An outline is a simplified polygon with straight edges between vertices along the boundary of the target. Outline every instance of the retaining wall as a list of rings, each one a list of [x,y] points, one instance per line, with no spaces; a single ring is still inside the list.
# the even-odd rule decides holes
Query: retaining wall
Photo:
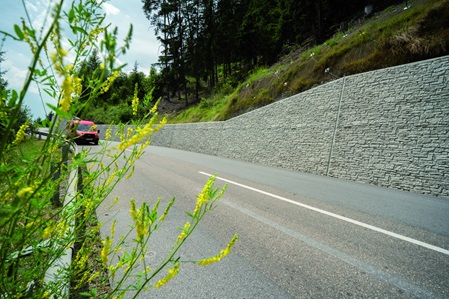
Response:
[[[395,188],[440,196],[449,197],[449,56],[360,74],[339,79],[223,122],[219,122],[167,125],[153,137],[152,144],[285,168]]]

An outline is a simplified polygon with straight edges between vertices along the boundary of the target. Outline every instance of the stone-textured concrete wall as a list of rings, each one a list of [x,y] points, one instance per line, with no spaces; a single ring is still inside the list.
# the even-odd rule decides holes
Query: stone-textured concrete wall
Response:
[[[449,197],[449,56],[441,58],[370,72],[339,79],[224,122],[167,125],[153,137],[152,144],[292,169],[418,192]]]
[[[449,58],[444,58],[396,67],[346,78],[342,96],[341,111],[336,136],[336,141],[331,160],[330,176],[338,177],[385,186],[433,194],[449,195]]]

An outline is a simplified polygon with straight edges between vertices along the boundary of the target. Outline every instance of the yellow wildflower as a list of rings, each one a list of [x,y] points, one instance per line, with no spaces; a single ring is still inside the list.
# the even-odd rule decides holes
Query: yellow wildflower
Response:
[[[91,277],[86,281],[89,282],[90,282],[96,278],[101,274],[99,273],[101,272],[97,271],[91,275]]]
[[[149,230],[150,226],[152,223],[148,216],[146,212],[146,204],[144,203],[140,209],[136,209],[135,203],[134,199],[131,199],[131,203],[130,212],[132,218],[135,224],[136,233],[138,241],[142,241],[144,236],[145,236],[147,231]]]
[[[133,165],[130,172],[129,173],[126,177],[126,179],[128,179],[132,177],[134,173],[135,169],[135,165]]]
[[[180,234],[177,239],[177,242],[179,242],[183,240],[186,236],[190,228],[191,224],[188,222],[186,222]]]
[[[106,265],[108,261],[108,257],[112,244],[112,239],[108,236],[101,242],[103,243],[103,247],[101,253],[102,262]]]
[[[21,125],[17,133],[14,141],[13,142],[14,145],[18,144],[25,138],[26,134],[25,132],[29,126],[29,122],[27,120],[25,123]]]
[[[114,180],[117,174],[117,172],[115,172],[111,174],[105,184],[105,186],[109,186]]]
[[[58,233],[58,237],[61,238],[65,236],[68,229],[68,224],[65,220],[61,220],[63,221],[58,222],[56,226],[56,230]]]
[[[119,75],[119,73],[118,71],[114,71],[110,77],[109,76],[105,82],[103,82],[103,83],[100,90],[100,94],[106,93],[112,85],[115,80]]]
[[[201,266],[205,266],[215,262],[221,261],[220,260],[229,254],[234,244],[238,239],[238,235],[236,234],[231,240],[230,242],[224,250],[221,250],[219,254],[215,256],[208,258],[202,260],[198,262],[198,265]]]
[[[79,270],[85,269],[86,266],[90,256],[87,252],[88,251],[84,250],[78,253],[75,258],[74,263],[75,264],[77,269],[81,269]]]
[[[214,183],[216,179],[216,176],[212,176],[207,182],[203,188],[202,192],[198,195],[195,209],[193,215],[196,216],[197,216],[204,204],[208,203],[210,198],[210,193],[212,189]]]
[[[130,204],[131,204],[130,211],[131,216],[133,220],[133,221],[137,221],[138,217],[137,216],[137,212],[136,208],[135,201],[134,199],[131,199]]]
[[[127,130],[127,136],[126,134],[127,137],[125,138],[130,138],[132,136],[133,132],[134,132],[132,127],[128,127]]]
[[[106,129],[105,138],[107,140],[111,139],[111,136],[112,126],[109,126],[107,130]]]
[[[18,197],[21,198],[27,195],[28,194],[33,193],[33,191],[34,191],[32,187],[24,187],[26,188],[22,188],[17,194]]]
[[[95,28],[97,29],[93,29],[89,34],[89,40],[96,41],[98,40],[98,35],[105,30],[102,28]]]
[[[159,288],[168,282],[174,277],[178,274],[179,270],[180,263],[176,263],[173,269],[169,269],[168,271],[168,275],[165,277],[159,280],[156,284],[156,288]]]
[[[153,105],[152,109],[150,110],[151,114],[152,112],[153,114],[157,112],[159,101],[160,103],[160,99],[154,104],[156,105]]]
[[[89,215],[92,210],[92,209],[94,205],[94,201],[89,199],[86,200],[89,202],[87,202],[84,213],[84,217],[88,217],[86,216]]]
[[[73,77],[73,89],[75,96],[80,96],[82,92],[82,79],[75,75]]]
[[[72,101],[72,92],[74,91],[73,84],[73,76],[65,76],[63,80],[62,87],[62,99],[60,103],[61,110],[65,112],[69,110],[70,109],[70,105]]]
[[[47,226],[44,230],[42,234],[42,238],[46,239],[50,237],[52,233],[55,229],[55,226],[52,224],[51,224]]]
[[[116,221],[115,219],[112,223],[111,228],[111,236],[113,237],[115,235],[115,231]]]
[[[137,95],[138,95],[138,85],[136,82],[135,86],[134,95],[132,101],[132,103],[133,115],[137,115],[137,112],[139,103],[139,99]]]
[[[144,127],[140,127],[136,128],[136,131],[134,135],[127,139],[121,137],[121,141],[118,147],[118,150],[124,150],[129,147],[142,141],[153,133],[157,131],[165,125],[166,121],[167,121],[165,117],[164,118],[156,128],[153,128],[154,125],[156,121],[156,117],[153,117]],[[144,143],[149,145],[149,142]]]

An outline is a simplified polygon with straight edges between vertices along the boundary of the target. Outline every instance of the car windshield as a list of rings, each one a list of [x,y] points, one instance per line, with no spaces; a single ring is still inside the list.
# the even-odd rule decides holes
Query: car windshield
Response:
[[[96,131],[95,125],[85,124],[78,124],[77,126],[77,130],[87,132],[91,132]]]

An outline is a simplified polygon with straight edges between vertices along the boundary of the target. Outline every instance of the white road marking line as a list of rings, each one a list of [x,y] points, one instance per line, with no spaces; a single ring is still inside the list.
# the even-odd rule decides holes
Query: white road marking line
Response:
[[[354,258],[347,254],[307,236],[286,227],[276,222],[262,216],[250,210],[235,204],[230,201],[226,201],[222,203],[227,205],[267,225],[268,225],[281,232],[292,237],[309,246],[317,249],[352,266],[380,281],[382,281],[394,286],[410,294],[415,298],[439,298],[425,288],[414,284],[404,278],[380,270],[375,267],[368,264],[361,260]]]
[[[308,205],[297,202],[284,197],[280,196],[267,192],[245,185],[226,179],[217,176],[217,179],[252,191],[272,197],[283,201],[289,203],[323,214],[338,219],[384,234],[419,246],[448,255],[449,255],[449,250],[426,243],[418,240],[395,233],[372,225],[368,224],[349,218],[330,212]],[[201,171],[198,173],[208,176],[212,176],[212,175]]]

